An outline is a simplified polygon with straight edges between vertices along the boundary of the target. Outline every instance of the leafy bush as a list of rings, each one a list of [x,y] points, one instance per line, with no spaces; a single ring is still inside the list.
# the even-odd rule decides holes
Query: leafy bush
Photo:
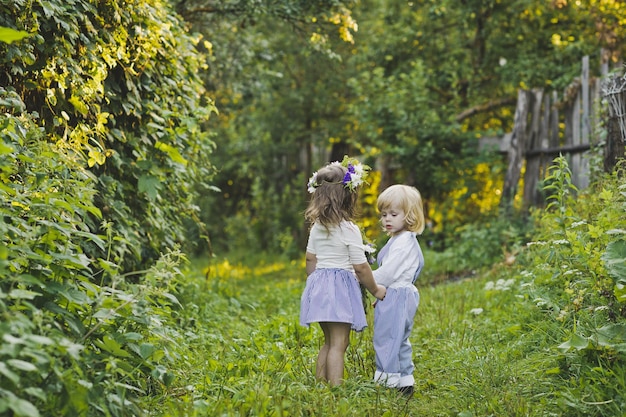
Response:
[[[171,384],[173,375],[169,368],[176,355],[174,347],[182,337],[176,329],[174,319],[179,305],[174,295],[180,273],[178,266],[185,258],[175,251],[161,257],[149,270],[123,274],[112,253],[115,245],[128,244],[107,221],[101,221],[99,231],[95,234],[87,224],[94,219],[102,220],[101,212],[93,203],[97,190],[97,178],[82,166],[82,160],[66,148],[43,140],[36,116],[25,112],[18,117],[3,112],[0,118],[0,296],[0,414],[35,417],[41,415],[70,416],[116,416],[139,415],[138,397],[164,390]],[[0,89],[0,105],[8,109],[20,108],[21,101],[14,92]],[[129,285],[126,278],[135,274],[142,277],[141,284]],[[84,248],[96,246],[102,257],[90,257]]]
[[[572,381],[562,395],[560,404],[564,413],[573,416],[599,416],[620,415],[626,408],[626,380],[622,377],[626,371],[626,299],[624,289],[626,282],[626,219],[626,186],[623,182],[624,166],[605,176],[587,190],[579,191],[571,184],[571,173],[564,157],[558,157],[551,169],[546,182],[549,196],[547,209],[537,216],[537,235],[522,258],[525,271],[521,274],[526,283],[525,295],[545,314],[547,319],[560,323],[562,341],[556,347],[561,353],[561,361],[555,377],[565,381]]]
[[[0,25],[28,32],[32,35],[12,44],[0,44],[0,85],[13,89],[22,100],[24,109],[38,116],[32,121],[46,130],[40,139],[50,141],[80,160],[96,176],[94,206],[100,210],[101,219],[84,220],[96,234],[101,220],[111,223],[124,238],[108,248],[108,255],[127,270],[147,268],[162,253],[175,244],[190,246],[205,235],[194,200],[198,192],[206,189],[213,173],[213,167],[209,160],[214,145],[203,125],[214,110],[213,103],[201,94],[205,91],[198,74],[205,63],[195,47],[199,39],[185,32],[183,23],[171,9],[169,3],[161,0],[134,0],[121,5],[119,1],[53,0],[28,2],[14,1],[0,4]],[[102,256],[97,245],[85,250],[94,256]]]
[[[467,224],[457,228],[455,236],[448,239],[447,247],[441,251],[431,251],[427,264],[428,268],[424,271],[424,275],[429,281],[434,283],[446,280],[475,275],[477,272],[486,270],[498,264],[513,264],[518,253],[530,238],[533,230],[533,224],[524,216],[520,214],[515,218],[503,215],[486,218],[479,222]]]

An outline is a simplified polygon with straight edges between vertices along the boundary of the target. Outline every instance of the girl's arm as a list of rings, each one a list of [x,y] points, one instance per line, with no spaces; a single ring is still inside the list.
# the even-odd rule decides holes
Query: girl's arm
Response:
[[[384,298],[386,294],[386,289],[383,285],[378,285],[374,279],[371,268],[368,262],[360,264],[354,264],[353,266],[356,274],[359,280],[373,296],[380,300]]]
[[[316,255],[307,251],[306,254],[305,258],[306,264],[306,270],[307,276],[309,275],[315,270],[317,261]]]

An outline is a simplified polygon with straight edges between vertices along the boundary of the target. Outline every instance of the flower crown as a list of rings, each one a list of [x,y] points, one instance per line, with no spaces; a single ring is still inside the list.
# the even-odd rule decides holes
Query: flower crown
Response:
[[[351,191],[355,191],[361,184],[366,183],[365,178],[366,178],[371,167],[361,164],[357,159],[344,156],[344,159],[340,162],[336,161],[329,164],[326,166],[341,166],[347,168],[347,172],[341,182],[343,185]],[[307,184],[307,189],[309,193],[314,193],[316,189],[320,185],[317,181],[317,172],[314,172]]]

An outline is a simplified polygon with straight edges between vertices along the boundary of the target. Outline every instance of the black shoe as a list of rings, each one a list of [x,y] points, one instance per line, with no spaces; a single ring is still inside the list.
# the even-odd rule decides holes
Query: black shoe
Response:
[[[414,387],[412,386],[406,386],[402,387],[399,387],[397,388],[398,392],[405,396],[410,397],[413,395],[414,391]]]

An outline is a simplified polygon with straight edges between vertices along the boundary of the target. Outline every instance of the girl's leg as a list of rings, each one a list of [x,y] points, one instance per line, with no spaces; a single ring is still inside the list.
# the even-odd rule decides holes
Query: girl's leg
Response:
[[[345,353],[349,344],[349,338],[351,329],[351,325],[348,323],[344,323],[328,322],[327,325],[329,333],[329,348],[326,357],[326,377],[331,385],[338,385],[342,382],[344,374],[344,361]]]
[[[316,378],[319,380],[328,381],[327,370],[327,358],[330,346],[330,332],[329,328],[328,323],[322,322],[321,321],[320,326],[324,334],[324,344],[320,350],[318,355],[316,367]]]

